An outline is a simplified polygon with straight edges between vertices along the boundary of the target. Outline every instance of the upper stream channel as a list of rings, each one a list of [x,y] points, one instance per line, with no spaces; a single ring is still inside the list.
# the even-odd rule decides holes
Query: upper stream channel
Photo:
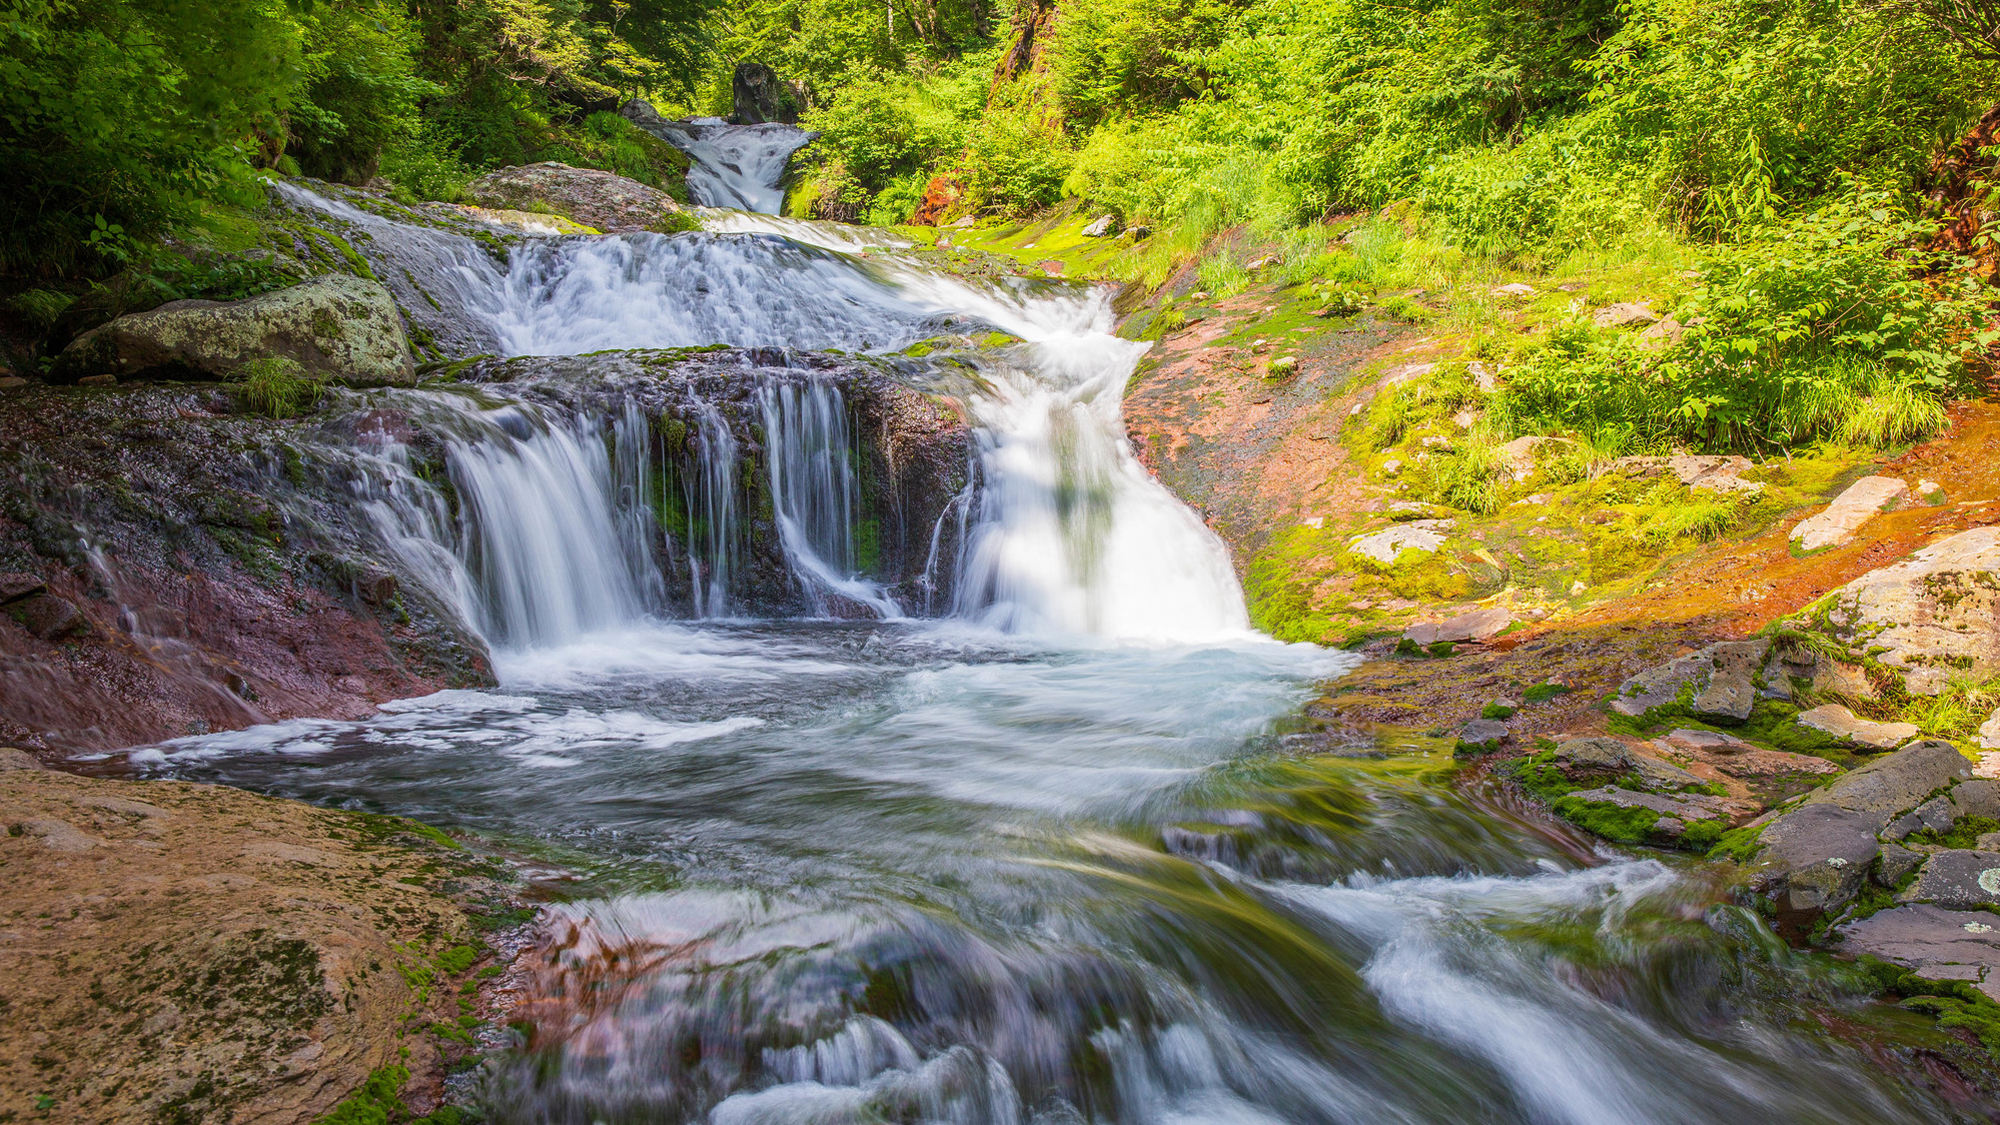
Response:
[[[367,224],[378,275],[419,279],[484,351],[524,356],[708,345],[887,353],[955,326],[1010,334],[959,396],[977,438],[967,486],[936,520],[919,580],[889,589],[858,565],[852,438],[838,388],[806,378],[773,380],[755,392],[763,487],[802,613],[754,618],[740,605],[742,458],[725,426],[700,430],[696,472],[673,484],[690,514],[685,541],[662,545],[637,411],[571,412],[494,389],[401,391],[400,406],[450,432],[451,504],[391,440],[355,476],[384,543],[492,649],[499,687],[397,701],[364,722],[291,721],[132,751],[138,770],[408,816],[480,837],[567,874],[553,922],[563,951],[530,995],[544,1048],[495,1074],[484,1096],[505,1122],[1036,1122],[1924,1123],[1955,1113],[1837,1027],[1859,1008],[1719,894],[1698,865],[1603,852],[1440,779],[1449,758],[1421,739],[1305,755],[1286,735],[1290,717],[1353,658],[1254,634],[1225,547],[1133,458],[1124,441],[1120,394],[1145,346],[1116,338],[1107,293],[1060,282],[979,285],[924,269],[873,231],[714,211],[699,234],[529,238],[501,263],[465,238],[388,221],[290,186],[291,199]],[[767,204],[797,131],[706,125],[697,147],[709,202]]]

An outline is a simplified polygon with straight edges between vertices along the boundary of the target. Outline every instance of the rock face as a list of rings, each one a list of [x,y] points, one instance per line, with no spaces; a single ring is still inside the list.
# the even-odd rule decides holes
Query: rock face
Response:
[[[474,180],[464,190],[467,201],[487,208],[556,214],[604,233],[686,230],[692,223],[668,194],[634,180],[603,171],[577,168],[555,161],[497,169]]]
[[[2000,905],[2000,852],[1954,849],[1933,854],[1923,863],[1917,882],[1897,897],[1903,902],[1924,902],[1947,908],[1970,908]]]
[[[158,373],[185,378],[237,378],[251,362],[271,358],[287,360],[315,379],[361,387],[405,385],[415,382],[415,365],[400,313],[388,290],[375,281],[330,274],[281,290],[236,302],[174,301],[147,312],[120,317],[75,339],[58,357],[51,376],[59,382],[104,374],[123,376]]]
[[[0,954],[9,1032],[0,1039],[0,1104],[25,1108],[44,1095],[54,1103],[37,1118],[59,1122],[243,1121],[304,1122],[318,1119],[380,1067],[398,1062],[427,1077],[404,1092],[412,1103],[433,1105],[442,1057],[430,1037],[407,1028],[457,1017],[457,981],[483,952],[465,911],[469,904],[501,906],[505,890],[475,870],[466,854],[425,840],[409,822],[322,809],[221,787],[92,779],[33,768],[0,770],[0,891],[15,919]],[[443,984],[421,998],[405,973],[422,969]],[[455,971],[438,972],[436,957],[463,942]],[[438,889],[448,877],[464,888],[455,899]]]
[[[1901,674],[1908,691],[1933,696],[1947,687],[1952,674],[1961,672],[1981,681],[2000,674],[2000,527],[1980,527],[1952,535],[1915,552],[1906,560],[1868,573],[1835,591],[1827,619],[1838,639],[1875,652],[1879,663]]]
[[[1384,565],[1391,565],[1402,551],[1411,550],[1433,553],[1443,546],[1454,521],[1443,519],[1427,519],[1414,521],[1359,537],[1351,543],[1350,548],[1354,553],[1373,560]]]
[[[1750,716],[1756,699],[1754,679],[1770,646],[1764,639],[1717,643],[1626,680],[1611,707],[1624,715],[1638,716],[1653,708],[1675,703],[1685,693],[1695,714],[1720,722],[1742,722]]]
[[[1402,635],[1419,647],[1439,643],[1464,643],[1485,642],[1502,632],[1514,622],[1511,613],[1503,608],[1493,607],[1458,615],[1441,622],[1426,622],[1413,625]]]
[[[799,108],[792,92],[768,65],[752,61],[738,63],[732,78],[733,110],[731,120],[733,124],[746,125],[770,123],[797,124]]]
[[[1974,982],[1987,996],[2000,1000],[2000,920],[1985,911],[1962,911],[1921,904],[1899,906],[1844,925],[1837,930],[1844,951],[1869,954],[1904,965],[1918,975],[1929,980],[1962,980]]]
[[[1896,478],[1869,476],[1857,480],[1820,512],[1802,521],[1792,529],[1791,538],[1800,550],[1809,552],[1848,543],[1861,525],[1890,505],[1909,496],[1909,488],[1905,482]]]

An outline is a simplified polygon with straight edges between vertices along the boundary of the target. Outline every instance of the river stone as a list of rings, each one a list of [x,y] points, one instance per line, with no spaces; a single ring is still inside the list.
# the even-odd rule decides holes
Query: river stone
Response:
[[[1903,811],[1915,808],[1935,791],[1971,776],[1971,763],[1948,742],[1929,740],[1919,742],[1855,769],[1829,785],[1807,797],[1807,806],[1828,804],[1864,815],[1872,820],[1871,836]]]
[[[1989,996],[2000,1000],[2000,979],[1992,971],[2000,966],[2000,919],[1982,911],[1957,911],[1920,904],[1895,907],[1836,928],[1843,953],[1871,955],[1900,965],[1917,976],[1932,980],[1973,980]]]
[[[1882,665],[1901,673],[1908,691],[1932,696],[1947,688],[1951,675],[1961,672],[1978,681],[2000,675],[2000,527],[1979,527],[1947,537],[1912,554],[1908,559],[1868,573],[1833,592],[1829,618],[1838,633],[1873,651]]]
[[[0,576],[0,605],[15,602],[44,592],[46,588],[42,579],[35,575],[24,572],[2,572]]]
[[[1483,642],[1498,634],[1514,622],[1512,616],[1507,610],[1494,607],[1459,615],[1440,623],[1417,623],[1408,628],[1402,636],[1418,645],[1425,646],[1441,642],[1458,643]]]
[[[2000,906],[2000,852],[1949,849],[1932,854],[1924,864],[1915,883],[1897,896],[1900,902],[1930,902],[1947,908],[1989,906]]]
[[[1829,804],[1806,804],[1769,822],[1760,833],[1757,860],[1763,866],[1753,880],[1754,887],[1774,900],[1779,910],[1795,926],[1825,910],[1836,909],[1854,897],[1880,849],[1875,835],[1880,823],[1869,814]]]
[[[489,208],[552,213],[607,233],[686,230],[687,220],[678,205],[666,193],[631,179],[608,172],[573,167],[556,161],[496,169],[473,180],[465,189],[465,201]]]
[[[1118,224],[1115,216],[1107,214],[1086,225],[1081,231],[1082,237],[1099,238],[1112,236],[1118,233]]]
[[[417,375],[403,321],[390,292],[378,282],[336,274],[311,279],[298,285],[235,302],[189,300],[170,302],[150,311],[122,316],[77,338],[59,356],[51,374],[59,381],[74,381],[100,372],[124,375],[159,372],[198,377],[235,379],[251,361],[273,358],[289,359],[311,378],[361,387],[414,384]]]
[[[1575,791],[1567,795],[1591,803],[1608,803],[1624,808],[1646,808],[1666,817],[1687,821],[1712,820],[1726,822],[1730,819],[1730,809],[1716,799],[1700,795],[1667,795],[1607,786],[1602,788]]]
[[[1857,717],[1847,707],[1837,704],[1826,704],[1798,714],[1795,721],[1799,725],[1823,732],[1849,744],[1877,750],[1893,749],[1918,736],[1920,730],[1914,723],[1879,723]]]
[[[1495,720],[1475,719],[1464,724],[1459,731],[1456,744],[1456,751],[1461,754],[1483,754],[1497,749],[1509,736],[1509,731],[1505,724]]]
[[[1401,551],[1412,550],[1433,553],[1442,547],[1453,524],[1451,520],[1438,519],[1414,521],[1359,537],[1351,542],[1350,548],[1352,552],[1384,565],[1393,565]]]
[[[1879,852],[1875,874],[1877,882],[1885,887],[1893,889],[1902,879],[1918,869],[1925,861],[1927,855],[1909,849],[1893,842],[1881,842],[1879,846]]]
[[[1850,542],[1860,526],[1891,504],[1909,496],[1908,484],[1898,478],[1868,476],[1854,482],[1820,512],[1800,522],[1789,534],[1800,550],[1810,552]]]
[[[42,770],[46,768],[37,758],[25,751],[14,747],[0,747],[0,771],[23,770]]]
[[[1975,816],[2000,819],[2000,781],[1976,777],[1952,787],[1948,795],[1959,817]]]

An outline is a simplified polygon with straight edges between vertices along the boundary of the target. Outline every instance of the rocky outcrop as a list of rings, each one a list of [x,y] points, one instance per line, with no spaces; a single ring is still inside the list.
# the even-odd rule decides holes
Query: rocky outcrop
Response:
[[[692,221],[673,199],[662,191],[614,173],[578,168],[555,161],[501,168],[478,177],[465,188],[465,201],[487,208],[554,214],[604,233],[669,232],[691,229]]]
[[[737,64],[732,77],[733,112],[730,119],[732,124],[749,125],[770,123],[797,124],[800,109],[797,94],[767,65],[752,60]]]
[[[0,1037],[0,1106],[43,1106],[34,1119],[65,1123],[239,1121],[306,1122],[319,1119],[375,1072],[398,1065],[420,1076],[401,1092],[417,1113],[437,1105],[444,1063],[465,1051],[420,1029],[459,1017],[459,982],[490,956],[468,913],[512,908],[499,868],[479,862],[432,830],[394,818],[327,810],[216,786],[94,779],[32,768],[10,768],[0,752],[0,888],[14,920],[0,945],[0,996],[5,1002],[7,1034]]]
[[[1844,544],[1852,540],[1857,530],[1872,517],[1910,495],[1907,484],[1900,479],[1868,475],[1854,482],[1820,512],[1802,521],[1791,530],[1791,538],[1800,551],[1810,552]]]
[[[1932,696],[1945,689],[1955,673],[1984,681],[2000,673],[2000,527],[1981,527],[1955,534],[1914,552],[1908,559],[1868,573],[1833,592],[1821,624],[1833,638],[1858,652],[1868,651],[1881,666],[1900,675],[1908,691]]]
[[[1657,708],[1685,701],[1693,714],[1712,721],[1740,723],[1749,718],[1757,696],[1755,681],[1770,645],[1767,641],[1757,639],[1717,643],[1626,680],[1610,706],[1623,715],[1638,716]]]
[[[400,314],[391,293],[376,281],[334,274],[237,302],[178,300],[146,312],[122,316],[77,338],[59,355],[51,373],[56,382],[73,382],[86,376],[160,374],[181,378],[235,379],[257,360],[285,360],[308,378],[360,387],[404,385],[415,381],[415,365]]]
[[[1846,707],[1839,704],[1825,704],[1800,713],[1795,720],[1798,725],[1829,735],[1848,745],[1872,751],[1891,750],[1908,742],[1920,733],[1916,724],[1904,722],[1880,723],[1858,718]]]

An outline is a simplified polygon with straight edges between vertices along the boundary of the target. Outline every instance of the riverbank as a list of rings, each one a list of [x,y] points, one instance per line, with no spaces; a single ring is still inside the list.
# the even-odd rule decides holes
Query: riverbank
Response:
[[[320,808],[217,786],[80,776],[41,769],[19,750],[0,750],[0,895],[7,902],[0,932],[0,1005],[10,1029],[0,1050],[0,1100],[10,1120],[78,1123],[318,1121],[380,1073],[407,1072],[399,1095],[414,1118],[443,1104],[446,1076],[474,1058],[474,1035],[491,1014],[481,990],[513,951],[503,935],[529,918],[507,869],[429,828],[401,818]],[[455,1121],[453,1110],[427,1120]]]

